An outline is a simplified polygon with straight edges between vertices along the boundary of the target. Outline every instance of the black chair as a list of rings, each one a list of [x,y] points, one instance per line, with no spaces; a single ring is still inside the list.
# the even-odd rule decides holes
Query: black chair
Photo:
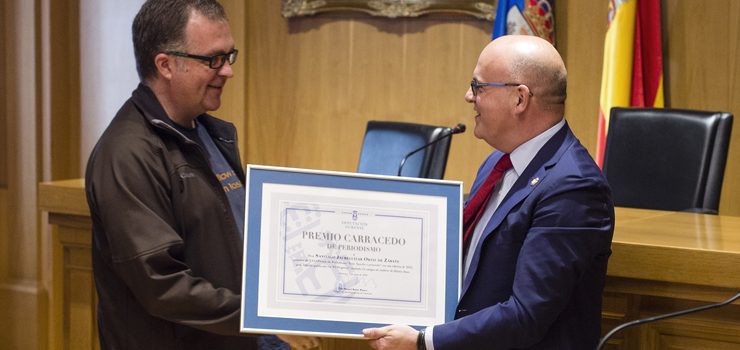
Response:
[[[612,189],[616,206],[663,210],[717,213],[728,150],[733,117],[731,113],[668,109],[634,108],[612,108],[611,112],[603,166],[604,173]]]
[[[398,175],[400,169],[402,170],[401,176],[439,179],[443,179],[451,141],[451,135],[407,157],[401,169],[401,163],[403,158],[416,149],[451,131],[451,128],[411,123],[384,121],[369,121],[364,138],[357,172],[364,173],[386,175]]]

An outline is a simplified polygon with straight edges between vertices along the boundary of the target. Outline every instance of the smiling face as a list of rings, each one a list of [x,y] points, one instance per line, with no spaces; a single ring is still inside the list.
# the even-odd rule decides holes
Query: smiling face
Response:
[[[473,105],[475,113],[475,122],[474,135],[478,138],[483,140],[493,147],[501,150],[506,151],[507,139],[515,127],[515,119],[509,106],[517,88],[511,86],[485,86],[479,88],[475,95],[470,87],[466,93],[465,100]],[[505,59],[495,44],[487,47],[481,54],[472,76],[479,83],[511,83],[512,80],[505,68]]]
[[[227,62],[219,69],[211,69],[206,61],[191,58],[170,56],[174,61],[174,66],[171,70],[170,89],[169,97],[172,111],[168,111],[174,119],[193,119],[204,112],[219,109],[221,102],[221,94],[226,81],[233,76],[232,66]],[[234,48],[234,40],[231,34],[228,22],[220,20],[211,20],[193,11],[191,15],[185,30],[185,46],[181,51],[194,55],[209,56],[228,53]]]
[[[488,44],[480,55],[472,77],[478,84],[499,84],[495,86],[480,86],[474,95],[471,87],[466,93],[465,100],[472,105],[476,114],[474,133],[477,138],[482,139],[498,150],[509,153],[522,144],[556,124],[563,118],[567,73],[560,55],[550,43],[536,36],[520,35],[507,35],[496,39]]]

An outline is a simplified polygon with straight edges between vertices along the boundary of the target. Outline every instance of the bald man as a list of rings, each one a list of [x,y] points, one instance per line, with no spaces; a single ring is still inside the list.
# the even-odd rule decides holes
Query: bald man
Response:
[[[534,36],[503,36],[489,43],[479,57],[465,101],[471,103],[476,114],[474,134],[495,149],[480,167],[464,211],[463,285],[454,320],[418,331],[408,326],[398,325],[367,329],[363,332],[373,348],[405,350],[520,349],[594,349],[599,341],[601,300],[614,225],[613,201],[607,182],[589,154],[572,133],[564,118],[567,73],[561,57],[549,42]]]

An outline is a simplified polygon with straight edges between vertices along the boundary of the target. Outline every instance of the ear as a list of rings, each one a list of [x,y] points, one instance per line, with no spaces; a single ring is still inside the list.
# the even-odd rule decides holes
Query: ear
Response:
[[[175,64],[174,60],[172,60],[170,55],[163,53],[159,53],[154,57],[154,61],[156,69],[159,75],[160,75],[169,81],[172,77],[172,73],[175,68]]]
[[[516,87],[516,96],[517,102],[515,108],[517,112],[522,112],[530,105],[532,95],[528,86],[523,84]]]

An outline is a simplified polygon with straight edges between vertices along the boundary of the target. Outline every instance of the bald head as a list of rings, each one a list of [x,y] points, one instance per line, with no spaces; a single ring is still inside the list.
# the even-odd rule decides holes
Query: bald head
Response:
[[[501,37],[489,43],[482,52],[473,73],[473,81],[465,96],[466,101],[472,104],[476,113],[474,134],[499,150],[509,153],[521,144],[545,131],[563,119],[567,74],[563,61],[555,48],[546,40],[533,36],[510,35]],[[474,87],[477,82],[480,87]]]
[[[567,74],[563,61],[556,49],[547,41],[537,36],[519,35],[506,35],[498,38],[488,44],[481,54],[479,62],[484,70],[493,69],[496,64],[507,74],[511,81],[524,84],[530,87],[532,93],[536,95],[542,107],[548,109],[562,109],[566,98]]]

